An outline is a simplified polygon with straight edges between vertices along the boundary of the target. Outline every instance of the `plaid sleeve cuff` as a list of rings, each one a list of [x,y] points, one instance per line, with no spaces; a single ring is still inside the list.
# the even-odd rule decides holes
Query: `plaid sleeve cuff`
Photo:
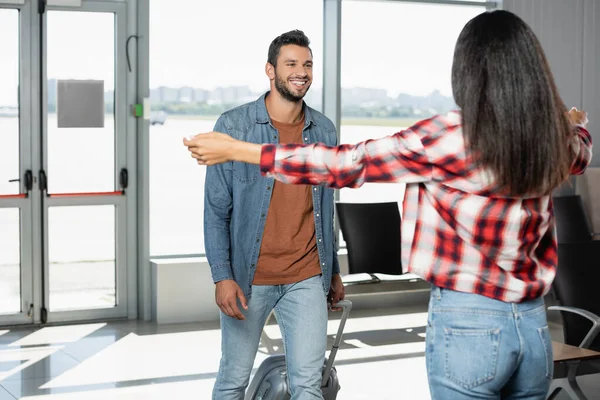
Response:
[[[592,139],[591,135],[588,130],[584,127],[580,125],[576,126],[578,127],[580,134],[584,139],[585,143],[589,146],[593,145],[592,144]]]
[[[260,170],[263,175],[273,172],[274,168],[275,160],[276,149],[276,145],[271,144],[267,144],[262,146],[261,152],[260,163]]]

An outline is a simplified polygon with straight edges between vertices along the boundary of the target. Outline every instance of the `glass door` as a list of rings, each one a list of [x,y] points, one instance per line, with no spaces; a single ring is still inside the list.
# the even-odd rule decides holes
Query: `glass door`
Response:
[[[135,197],[131,193],[128,165],[135,159],[135,129],[127,129],[127,124],[135,127],[133,114],[128,113],[127,68],[127,6],[125,2],[100,1],[0,0],[0,36],[2,40],[0,70],[0,326],[5,325],[119,318],[135,313],[135,292],[128,296],[127,276],[135,288],[135,216],[128,217],[127,208],[135,205]]]
[[[29,7],[24,4],[7,4],[0,1],[0,37],[2,38],[0,70],[0,325],[29,323],[33,321],[33,288],[31,235],[32,207],[31,194],[33,183],[33,175],[31,169],[30,144],[31,122],[29,104],[29,82],[27,78],[30,30],[28,23]]]
[[[42,76],[45,98],[42,113],[41,157],[43,257],[43,300],[42,321],[71,321],[127,316],[126,300],[127,218],[128,175],[126,157],[126,33],[126,7],[124,3],[83,1],[79,7],[46,7],[42,24],[43,39]]]

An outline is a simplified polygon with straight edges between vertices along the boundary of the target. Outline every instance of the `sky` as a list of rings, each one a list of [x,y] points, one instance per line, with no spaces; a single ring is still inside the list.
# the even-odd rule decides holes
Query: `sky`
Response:
[[[220,85],[248,85],[254,89],[265,88],[268,83],[264,70],[269,44],[278,35],[291,29],[302,29],[311,39],[315,63],[313,87],[322,87],[323,0],[306,0],[302,2],[287,0],[262,0],[258,1],[226,0],[211,2],[208,8],[203,1],[173,0],[150,0],[151,10],[151,63],[150,67],[151,87],[162,85],[175,87],[186,85],[211,89]],[[471,7],[405,3],[406,2],[343,1],[342,6],[342,87],[370,87],[415,94],[427,94],[436,89],[450,95],[450,70],[455,42],[465,23],[474,16],[483,11],[484,7]],[[177,21],[177,28],[173,28],[170,21]]]
[[[176,87],[187,86],[210,89],[220,86],[247,85],[257,92],[269,86],[264,70],[269,44],[277,35],[292,29],[302,29],[311,40],[315,63],[313,88],[322,87],[323,33],[323,0],[255,0],[150,0],[150,48],[151,54],[150,71],[151,87],[165,86]],[[465,23],[485,8],[481,7],[418,4],[402,2],[344,1],[342,7],[342,86],[386,89],[390,95],[401,93],[425,95],[437,90],[450,96],[450,72],[455,41]],[[107,90],[112,88],[114,77],[112,66],[114,50],[113,19],[111,15],[50,11],[48,17],[48,77],[63,79],[103,79]],[[0,35],[3,39],[0,49],[0,105],[16,104],[18,71],[18,12],[0,8]]]
[[[54,11],[48,13],[47,22],[47,62],[48,76],[57,79],[97,79],[105,81],[105,90],[111,90],[114,85],[114,52],[115,48],[114,37],[114,13],[94,13],[70,11]],[[17,88],[19,73],[19,12],[13,9],[0,9],[0,35],[2,39],[0,50],[0,105],[16,105],[18,97]]]

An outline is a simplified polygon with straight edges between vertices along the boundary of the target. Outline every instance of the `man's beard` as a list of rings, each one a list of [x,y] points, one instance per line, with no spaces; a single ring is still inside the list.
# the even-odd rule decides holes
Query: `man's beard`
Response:
[[[308,87],[304,93],[299,95],[295,94],[288,89],[286,85],[286,81],[282,79],[275,73],[275,88],[283,98],[291,102],[300,102],[304,97],[311,85],[307,83]]]

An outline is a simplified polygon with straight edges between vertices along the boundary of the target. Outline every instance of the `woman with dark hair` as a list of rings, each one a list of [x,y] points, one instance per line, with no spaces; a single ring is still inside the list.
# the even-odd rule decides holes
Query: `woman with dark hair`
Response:
[[[591,160],[591,138],[585,127],[587,120],[585,113],[574,109],[567,111],[559,95],[543,51],[533,32],[520,18],[505,10],[479,14],[465,26],[457,41],[452,72],[453,93],[460,110],[428,119],[386,138],[333,147],[321,145],[259,145],[242,142],[215,132],[198,135],[183,142],[202,166],[234,161],[259,164],[262,173],[284,183],[322,185],[337,188],[358,187],[367,182],[405,182],[406,190],[403,204],[402,245],[403,264],[432,284],[426,343],[426,361],[432,399],[545,399],[553,373],[553,357],[543,298],[550,288],[557,264],[557,250],[551,193],[573,174],[582,174]]]

